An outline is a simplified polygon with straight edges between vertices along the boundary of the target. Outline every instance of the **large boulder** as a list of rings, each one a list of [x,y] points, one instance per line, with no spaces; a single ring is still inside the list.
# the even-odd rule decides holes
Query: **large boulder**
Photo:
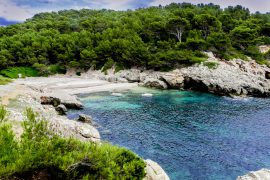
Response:
[[[269,180],[270,178],[270,170],[266,169],[261,169],[261,170],[253,172],[250,172],[249,174],[242,176],[240,176],[236,179],[239,180]]]
[[[100,135],[97,129],[91,125],[89,124],[85,124],[81,125],[75,127],[76,132],[82,136],[83,137],[87,139],[92,139],[93,142],[94,140],[94,142],[98,140],[99,142],[100,138]]]
[[[48,96],[41,96],[40,98],[42,106],[43,105],[54,105],[52,106],[57,107],[59,104],[60,106],[61,100],[59,98]]]
[[[140,75],[141,71],[137,69],[132,69],[128,70],[124,70],[120,72],[120,77],[128,80],[128,82],[140,82]]]
[[[167,180],[171,179],[169,177],[163,169],[155,162],[149,159],[147,160],[145,160],[146,166],[145,170],[146,172],[146,178],[145,176],[144,180]]]
[[[171,88],[180,89],[178,88],[183,88],[184,86],[184,78],[182,74],[180,73],[182,72],[176,72],[172,73],[167,73],[161,76],[161,77],[170,87]]]
[[[76,96],[71,95],[62,91],[55,91],[53,92],[42,95],[44,96],[41,97],[45,98],[43,97],[48,97],[54,99],[59,99],[61,104],[62,104],[68,109],[77,109],[75,110],[83,109],[83,104],[78,100]],[[58,105],[54,107],[56,107],[60,104],[56,104]]]
[[[55,109],[58,113],[60,115],[66,115],[67,111],[67,108],[62,104],[60,104],[60,105],[55,108]]]
[[[160,89],[167,89],[168,87],[168,86],[165,82],[158,79],[150,78],[146,79],[143,83],[143,86],[148,87]]]

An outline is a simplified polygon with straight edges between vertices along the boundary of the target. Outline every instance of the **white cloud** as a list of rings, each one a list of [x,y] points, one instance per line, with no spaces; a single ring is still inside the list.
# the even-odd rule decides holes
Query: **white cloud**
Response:
[[[120,10],[124,10],[133,8],[131,4],[137,0],[84,0],[84,2],[91,4],[92,4],[91,8],[102,9],[102,8],[109,9]]]
[[[22,21],[33,16],[33,12],[30,11],[26,6],[22,7],[18,7],[16,4],[9,0],[0,0],[0,17],[3,17],[8,20],[21,21]]]
[[[191,4],[208,3],[212,3],[220,5],[223,8],[230,6],[241,5],[248,8],[253,12],[259,11],[264,12],[269,12],[270,10],[270,0],[183,0],[155,0],[149,4],[151,5],[149,6],[157,6],[161,4],[161,5],[165,5],[169,4],[173,2],[179,3],[184,2],[193,3]]]

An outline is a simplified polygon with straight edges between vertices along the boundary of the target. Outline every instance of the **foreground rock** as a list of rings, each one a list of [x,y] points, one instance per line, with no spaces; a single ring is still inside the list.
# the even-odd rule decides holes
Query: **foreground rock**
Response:
[[[240,176],[236,179],[239,180],[269,180],[270,178],[270,170],[266,169],[261,169],[261,170],[253,172],[250,172],[249,174],[242,176]]]
[[[62,104],[58,106],[54,109],[58,112],[59,115],[66,115],[67,111],[68,111],[66,107]]]
[[[145,171],[146,169],[146,178],[145,176],[144,180],[168,180],[170,179],[164,170],[155,162],[149,159],[147,160],[145,160],[146,166]]]

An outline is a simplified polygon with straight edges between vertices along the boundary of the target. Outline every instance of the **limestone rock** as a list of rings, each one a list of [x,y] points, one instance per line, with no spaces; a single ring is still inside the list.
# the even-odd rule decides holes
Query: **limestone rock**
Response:
[[[238,59],[227,62],[228,61],[220,61],[218,67],[214,69],[210,69],[202,64],[198,65],[194,65],[186,68],[181,69],[184,79],[184,88],[187,89],[195,90],[213,93],[218,95],[227,96],[251,96],[262,97],[269,96],[270,92],[270,80],[267,79],[268,75],[267,72],[270,72],[270,69],[265,66],[257,64],[255,61],[245,61]]]
[[[146,178],[145,176],[144,180],[168,180],[170,179],[164,170],[155,162],[149,159],[147,160],[145,160],[146,166],[145,170],[146,172]]]
[[[133,69],[129,70],[124,70],[120,72],[120,77],[123,78],[127,79],[129,83],[130,82],[140,82],[140,73],[141,71],[137,69]]]
[[[83,104],[75,97],[77,96],[70,95],[66,93],[59,91],[59,92],[57,91],[53,91],[55,92],[48,93],[43,96],[47,97],[45,96],[51,97],[55,99],[60,99],[61,104],[62,104],[68,109],[83,109]]]
[[[60,105],[55,108],[55,109],[58,113],[60,115],[66,115],[67,109],[63,104]]]
[[[99,140],[100,139],[100,135],[97,129],[92,126],[89,124],[85,124],[81,125],[77,125],[75,128],[76,132],[78,133],[85,138],[90,139],[92,139],[94,142],[96,138],[97,139]]]
[[[162,79],[172,88],[177,88],[175,89],[183,88],[184,86],[184,78],[181,73],[166,73],[166,74],[161,76]]]
[[[148,87],[162,89],[167,89],[168,87],[166,83],[160,80],[152,78],[150,78],[146,79],[143,83],[143,86]]]
[[[253,172],[250,172],[249,174],[242,176],[240,176],[236,179],[239,180],[269,180],[270,178],[270,170],[266,169],[261,169],[261,170]]]
[[[60,106],[61,100],[58,98],[57,98],[49,96],[41,96],[40,98],[42,106],[43,105],[54,105],[52,106],[57,107],[59,104]]]
[[[93,124],[93,122],[92,117],[84,114],[80,114],[77,120],[84,123],[88,123]]]

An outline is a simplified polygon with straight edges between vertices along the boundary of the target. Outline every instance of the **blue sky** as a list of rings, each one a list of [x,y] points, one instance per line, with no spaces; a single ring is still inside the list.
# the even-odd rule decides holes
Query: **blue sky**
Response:
[[[266,12],[270,12],[270,0],[183,0],[123,0],[0,0],[0,25],[6,25],[11,24],[15,22],[20,22],[32,17],[35,13],[44,12],[56,11],[66,9],[80,9],[85,8],[96,9],[100,9],[105,8],[118,10],[133,9],[141,7],[156,6],[160,4],[164,5],[169,4],[173,2],[188,2],[196,4],[201,3],[213,3],[218,4],[222,7],[226,7],[230,5],[237,5],[239,4],[249,8],[253,12],[257,11]]]

